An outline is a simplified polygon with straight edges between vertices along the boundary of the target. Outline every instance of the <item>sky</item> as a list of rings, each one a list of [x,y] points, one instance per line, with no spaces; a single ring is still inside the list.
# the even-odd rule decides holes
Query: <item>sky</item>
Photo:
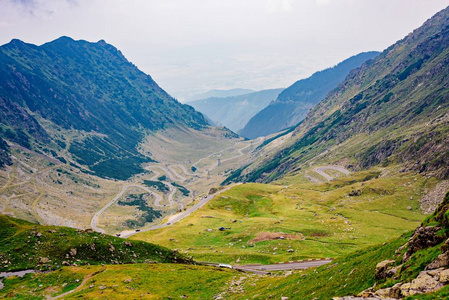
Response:
[[[349,57],[364,51],[381,51],[408,34],[437,12],[449,5],[449,0],[0,0],[0,44],[5,44],[14,38],[39,45],[63,36],[95,42],[102,39],[120,49],[125,57],[146,73],[150,74],[162,88],[182,102],[193,95],[212,89],[247,88],[257,90],[286,87],[315,72],[332,66]]]

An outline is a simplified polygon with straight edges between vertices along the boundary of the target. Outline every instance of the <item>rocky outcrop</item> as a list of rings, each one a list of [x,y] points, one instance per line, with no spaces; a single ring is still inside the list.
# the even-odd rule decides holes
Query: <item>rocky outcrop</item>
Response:
[[[444,198],[445,193],[449,190],[449,181],[447,180],[442,182],[441,182],[435,186],[436,187],[428,191],[426,191],[426,194],[419,200],[420,204],[420,209],[426,214],[430,214],[434,212],[441,202],[441,199]]]
[[[411,255],[419,250],[428,248],[437,245],[443,241],[445,237],[438,235],[438,231],[443,228],[431,226],[427,226],[425,227],[421,226],[416,229],[414,233],[408,242],[408,249],[403,257],[403,263],[409,260]]]
[[[381,289],[375,291],[371,288],[363,292],[358,295],[359,299],[401,299],[410,296],[427,293],[434,292],[440,289],[449,283],[449,269],[439,268],[439,269],[427,271],[422,271],[413,281],[406,283],[398,283],[392,287]],[[350,299],[358,299],[356,298],[347,298]],[[345,297],[340,299],[346,299]]]
[[[426,270],[432,270],[443,267],[444,266],[448,266],[449,264],[449,252],[445,252],[445,253],[439,255],[437,259],[427,266],[426,265]]]
[[[412,266],[421,268],[422,261],[415,262],[413,254],[420,251],[428,248],[437,246],[441,249],[441,253],[437,257],[433,256],[422,258],[428,261],[432,260],[416,278],[406,280],[409,282],[398,282],[394,286],[380,289],[376,288],[376,285],[360,293],[356,296],[341,297],[333,298],[336,300],[379,299],[401,299],[415,295],[434,292],[449,284],[449,240],[447,232],[449,228],[449,220],[447,213],[449,210],[449,193],[447,193],[442,202],[436,210],[433,215],[424,221],[422,225],[415,230],[408,242],[397,249],[395,253],[396,257],[400,258],[401,254],[404,253],[402,259],[403,264],[395,265],[397,260],[385,260],[376,264],[375,276],[377,283],[381,283],[388,279],[393,279],[397,281],[402,276],[404,270]],[[425,226],[431,224],[435,226]]]
[[[376,276],[374,276],[378,279],[384,279],[391,276],[389,276],[393,267],[391,266],[396,262],[393,260],[386,260],[381,262],[376,265]]]

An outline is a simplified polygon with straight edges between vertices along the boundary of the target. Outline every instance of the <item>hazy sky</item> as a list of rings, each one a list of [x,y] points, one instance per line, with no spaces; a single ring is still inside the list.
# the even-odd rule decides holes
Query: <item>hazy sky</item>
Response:
[[[118,48],[132,62],[155,79],[165,90],[181,100],[194,93],[212,89],[244,88],[259,89],[284,87],[319,70],[329,67],[348,57],[363,51],[382,50],[411,32],[434,14],[449,5],[449,0],[157,0],[0,0],[0,44],[4,44],[15,38],[39,45],[64,35],[95,42],[102,39]]]

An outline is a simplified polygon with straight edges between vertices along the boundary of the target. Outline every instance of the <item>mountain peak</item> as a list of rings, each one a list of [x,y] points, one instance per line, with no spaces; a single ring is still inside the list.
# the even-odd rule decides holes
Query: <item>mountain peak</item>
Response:
[[[22,40],[14,38],[14,39],[11,40],[9,44],[16,45],[20,45],[25,44]]]

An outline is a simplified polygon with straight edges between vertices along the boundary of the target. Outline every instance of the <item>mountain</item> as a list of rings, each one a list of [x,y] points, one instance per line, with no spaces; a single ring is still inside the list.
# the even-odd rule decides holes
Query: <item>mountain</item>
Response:
[[[271,89],[242,95],[227,97],[214,97],[187,103],[204,114],[216,123],[220,124],[236,132],[243,128],[250,119],[261,110],[267,106],[270,102],[274,101],[279,94],[284,89]]]
[[[223,98],[228,97],[237,96],[252,93],[257,91],[250,89],[234,88],[236,89],[230,89],[226,90],[222,89],[214,89],[198,94],[189,97],[187,101],[192,101],[205,99],[215,97]]]
[[[296,125],[305,118],[310,109],[320,101],[333,89],[342,82],[351,70],[356,68],[366,61],[377,56],[380,53],[375,51],[361,53],[347,59],[335,66],[315,73],[310,77],[305,79],[299,80],[279,94],[278,98],[268,106],[262,110],[252,118],[240,133],[245,137],[253,139],[262,136],[266,136],[292,126]]]
[[[291,133],[289,138],[275,151],[265,159],[234,173],[236,180],[256,181],[272,181],[285,175],[295,173],[307,164],[334,163],[357,169],[367,168],[378,165],[401,164],[405,171],[409,170],[443,178],[449,178],[449,7],[427,21],[419,28],[387,49],[372,61],[368,61],[359,68],[351,72],[339,86],[328,94],[324,100],[314,107],[303,122]]]
[[[126,59],[119,50],[102,40],[96,43],[84,41],[75,41],[68,37],[62,37],[56,40],[40,46],[25,43],[16,39],[0,47],[0,137],[40,153],[51,154],[63,162],[69,161],[73,164],[99,176],[124,179],[142,171],[140,164],[152,158],[142,154],[136,148],[147,133],[178,126],[196,129],[205,128],[208,124],[204,117],[190,106],[179,103],[158,86],[149,75],[144,73]],[[8,149],[0,139],[0,164],[10,163],[7,153]]]

